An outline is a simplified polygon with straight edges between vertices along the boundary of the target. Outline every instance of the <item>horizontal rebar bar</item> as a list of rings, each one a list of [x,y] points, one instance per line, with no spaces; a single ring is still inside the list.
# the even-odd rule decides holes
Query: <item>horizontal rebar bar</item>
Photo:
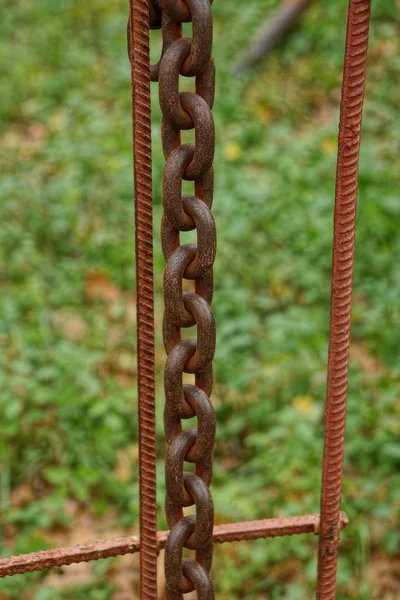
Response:
[[[74,563],[84,562],[140,552],[140,537],[130,536],[106,541],[101,541],[70,547],[64,547],[0,559],[0,578],[2,577],[67,565]],[[226,524],[215,526],[213,534],[214,543],[221,543],[310,533],[319,534],[320,517],[319,513],[295,517],[277,518]],[[163,548],[169,532],[163,531],[157,533],[158,551]],[[340,528],[344,528],[348,522],[347,516],[341,512],[340,523]]]

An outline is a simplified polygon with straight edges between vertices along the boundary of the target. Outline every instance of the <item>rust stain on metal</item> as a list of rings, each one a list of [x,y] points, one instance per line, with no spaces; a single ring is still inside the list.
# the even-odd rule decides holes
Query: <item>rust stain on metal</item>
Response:
[[[341,105],[335,204],[332,277],[331,320],[329,347],[323,471],[321,497],[321,517],[317,589],[317,599],[322,600],[334,600],[336,596],[336,574],[340,527],[340,508],[344,446],[351,315],[351,307],[356,217],[356,206],[358,182],[358,167],[363,103],[364,97],[371,0],[350,0],[349,6]]]
[[[320,517],[319,512],[315,514],[291,517],[287,517],[235,523],[214,527],[214,543],[221,543],[266,538],[287,536],[311,533],[318,535],[320,527]],[[339,523],[340,529],[346,527],[349,521],[347,515],[341,511],[339,518]]]
[[[131,536],[70,547],[64,547],[0,559],[0,577],[1,577],[68,565],[74,563],[84,562],[122,555],[138,553],[141,549],[141,542],[139,537]],[[320,519],[319,513],[309,515],[233,523],[215,526],[213,530],[213,539],[214,543],[238,542],[244,540],[253,540],[263,538],[277,537],[312,533],[318,536]],[[165,547],[169,531],[157,532],[157,553]],[[340,528],[344,528],[348,522],[348,518],[344,513],[340,513],[339,524]]]
[[[51,568],[56,566],[60,567],[74,563],[84,562],[121,555],[138,552],[140,548],[140,542],[139,537],[133,537],[120,538],[81,545],[68,547],[62,547],[52,550],[48,550],[0,559],[0,577],[19,574]]]
[[[348,370],[358,168],[371,0],[350,0],[349,6],[342,94],[335,204],[331,314],[321,507],[321,514],[225,524],[213,527],[213,505],[209,487],[212,477],[212,453],[215,435],[215,414],[210,398],[213,383],[212,362],[215,349],[215,324],[211,309],[216,238],[215,224],[211,211],[213,196],[214,123],[211,111],[214,99],[215,69],[212,57],[212,19],[209,0],[129,0],[128,49],[131,62],[133,131],[137,305],[140,517],[140,537],[126,537],[0,559],[0,577],[140,552],[141,599],[157,599],[157,555],[162,548],[166,549],[167,600],[181,599],[183,594],[196,589],[199,600],[213,600],[214,594],[209,574],[214,543],[221,543],[311,533],[319,536],[317,600],[335,600],[337,556],[340,532],[348,523],[346,515],[340,511]],[[166,462],[166,513],[170,531],[157,532],[154,354],[154,317],[151,150],[150,79],[160,83],[160,103],[163,114],[162,139],[166,163],[163,180],[162,246],[167,264],[164,283],[165,312],[163,330],[167,359],[165,371],[165,433],[169,445]],[[149,59],[149,27],[159,28],[162,22],[163,34],[162,59],[153,66]],[[195,77],[195,93],[179,92],[179,75]],[[197,245],[180,244],[180,231],[197,230]],[[181,130],[195,129],[195,144],[181,144]],[[181,329],[197,325],[197,339],[181,339]],[[194,195],[182,195],[182,180],[194,181]],[[192,22],[192,38],[182,38],[183,22]],[[182,279],[194,280],[194,292],[182,292]],[[182,429],[182,418],[197,419],[197,428]],[[194,374],[194,385],[182,384],[183,373]],[[182,557],[183,548],[196,551],[194,561]],[[196,507],[195,515],[184,516],[184,506]],[[184,471],[184,463],[195,463],[195,472]]]
[[[163,175],[162,193],[164,210],[161,230],[162,248],[167,263],[164,276],[164,310],[163,337],[167,358],[164,375],[165,400],[164,423],[168,447],[165,466],[166,496],[165,510],[170,531],[165,548],[166,599],[181,599],[183,594],[196,590],[199,600],[213,600],[214,593],[209,574],[212,562],[214,509],[209,487],[212,476],[212,456],[216,425],[215,414],[210,398],[212,387],[212,365],[216,339],[215,322],[211,307],[213,292],[213,267],[216,251],[216,229],[211,209],[213,197],[213,163],[215,144],[214,120],[211,109],[214,101],[215,69],[212,57],[212,16],[209,0],[161,0],[163,44],[163,53],[157,73],[161,111],[163,115],[161,137],[166,162]],[[195,78],[195,92],[178,92],[181,75]],[[180,232],[196,230],[197,244],[180,244]],[[195,144],[181,144],[181,131],[194,129]],[[197,339],[182,340],[182,328],[197,327]],[[194,181],[194,195],[182,195],[182,180]],[[192,22],[192,38],[182,38],[182,22]],[[182,420],[196,418],[195,428],[183,430]],[[183,292],[183,279],[194,281],[193,292]],[[183,373],[194,374],[194,385],[183,385]],[[195,550],[195,560],[183,558],[183,548]],[[183,508],[195,505],[195,516],[184,516]],[[185,469],[185,463],[195,463],[195,474]]]
[[[129,21],[131,62],[134,174],[136,269],[137,309],[138,408],[139,426],[140,522],[141,547],[140,564],[140,595],[143,600],[157,600],[157,515],[156,492],[156,454],[154,352],[153,242],[152,207],[151,123],[150,92],[149,23],[149,0],[130,0],[130,10]]]

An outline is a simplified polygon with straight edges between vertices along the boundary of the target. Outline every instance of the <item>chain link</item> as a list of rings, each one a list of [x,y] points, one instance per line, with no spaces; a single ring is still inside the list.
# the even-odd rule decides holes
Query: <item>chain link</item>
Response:
[[[215,414],[210,398],[212,387],[212,364],[215,348],[215,321],[210,307],[213,294],[213,267],[216,251],[216,229],[211,209],[213,198],[213,163],[215,140],[212,110],[215,88],[215,66],[211,56],[212,40],[212,21],[210,0],[153,0],[153,14],[160,18],[158,2],[161,8],[163,47],[161,61],[151,66],[151,79],[159,82],[159,96],[162,113],[162,144],[166,162],[164,170],[162,189],[164,211],[161,228],[162,249],[167,263],[164,276],[164,304],[163,337],[167,357],[164,375],[165,399],[164,424],[168,447],[165,470],[166,480],[166,514],[170,532],[165,548],[165,569],[168,600],[180,600],[183,594],[196,590],[199,600],[213,600],[214,594],[209,574],[212,562],[213,542],[213,503],[209,488],[212,476],[212,456],[215,434]],[[179,92],[179,76],[194,77],[195,92]],[[180,231],[197,231],[197,244],[180,244]],[[195,144],[181,143],[182,130],[194,130]],[[197,327],[197,339],[182,339],[182,328]],[[194,182],[194,195],[182,195],[182,180]],[[182,38],[183,22],[192,22],[192,38]],[[182,430],[182,420],[197,419],[197,428]],[[195,560],[182,559],[183,548],[195,551]],[[183,279],[194,281],[194,291],[183,291]],[[194,384],[183,384],[183,373],[194,374]],[[195,516],[184,516],[183,508],[195,506]],[[194,472],[184,470],[187,463],[194,463]]]

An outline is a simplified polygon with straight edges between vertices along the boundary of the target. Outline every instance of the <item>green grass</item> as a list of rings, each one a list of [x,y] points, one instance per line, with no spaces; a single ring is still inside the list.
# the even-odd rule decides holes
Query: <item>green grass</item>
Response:
[[[136,528],[138,513],[136,434],[133,211],[132,198],[130,88],[125,36],[126,2],[121,0],[0,2],[2,17],[0,43],[0,222],[0,345],[0,449],[1,554],[27,552],[68,542],[85,518],[90,539]],[[338,109],[344,44],[345,0],[315,3],[289,41],[256,71],[236,80],[228,73],[232,61],[277,0],[255,0],[245,3],[215,1],[215,54],[219,74],[214,112],[217,132],[215,214],[219,235],[214,307],[218,331],[214,399],[219,423],[213,489],[217,521],[318,512],[329,316],[330,268]],[[400,75],[399,4],[393,0],[374,3],[360,171],[352,357],[350,375],[343,507],[352,520],[342,537],[338,600],[394,599],[399,550],[400,466],[399,438],[400,386],[400,241],[398,80]],[[214,574],[218,599],[309,599],[314,590],[317,539],[304,536],[216,548]],[[99,563],[82,585],[58,588],[47,574],[33,574],[0,580],[0,600],[61,598],[110,599],[118,586],[114,561]],[[163,162],[160,141],[157,90],[154,85],[154,145],[155,251],[157,326],[160,330],[163,260],[159,244],[160,184]],[[166,527],[163,515],[162,350],[159,338],[157,347],[160,527]],[[159,48],[159,32],[152,34],[155,57]],[[380,578],[382,564],[389,574]]]

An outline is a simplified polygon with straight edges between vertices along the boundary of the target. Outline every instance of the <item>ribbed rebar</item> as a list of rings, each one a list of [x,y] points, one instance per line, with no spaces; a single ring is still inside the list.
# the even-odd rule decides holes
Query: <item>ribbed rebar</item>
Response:
[[[151,140],[150,73],[149,44],[149,9],[148,0],[129,0],[130,19],[132,98],[134,168],[136,267],[137,303],[137,340],[138,386],[139,442],[140,518],[141,553],[140,558],[140,596],[142,600],[157,600],[157,520],[156,497],[156,449],[155,416],[154,347],[153,253],[152,201]]]
[[[329,347],[323,470],[321,497],[321,515],[317,591],[317,600],[334,600],[336,593],[336,580],[337,558],[340,530],[340,506],[342,481],[350,336],[352,290],[359,155],[362,115],[364,96],[371,0],[350,0],[348,14],[346,43],[341,104],[335,202],[331,305],[331,319]]]
[[[77,546],[63,547],[4,558],[0,558],[0,578],[19,574],[77,563],[84,562],[140,552],[144,543],[139,537],[131,536],[104,541],[98,541]],[[320,514],[309,514],[300,516],[277,518],[226,524],[215,526],[213,532],[214,543],[238,542],[244,540],[250,540],[312,533],[318,536],[320,520]],[[158,552],[164,547],[169,531],[159,531],[157,536]],[[340,513],[340,527],[344,528],[348,523],[347,515]]]

